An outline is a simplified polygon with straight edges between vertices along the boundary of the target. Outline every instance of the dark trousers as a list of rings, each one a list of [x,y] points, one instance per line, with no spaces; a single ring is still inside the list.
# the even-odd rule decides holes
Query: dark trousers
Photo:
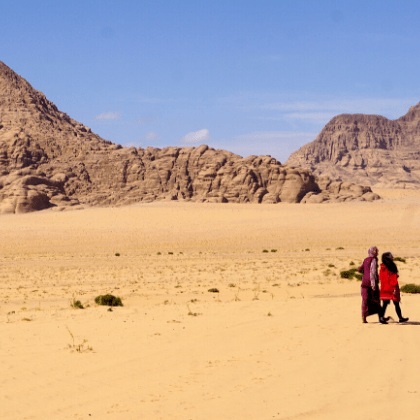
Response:
[[[400,307],[399,302],[395,301],[393,301],[397,315],[399,318],[400,320],[402,317],[401,311]],[[390,302],[390,300],[384,300],[383,303],[383,315],[384,317],[385,313],[387,307]]]

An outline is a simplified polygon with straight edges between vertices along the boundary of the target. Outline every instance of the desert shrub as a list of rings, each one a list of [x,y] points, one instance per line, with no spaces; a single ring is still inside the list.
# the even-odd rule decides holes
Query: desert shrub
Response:
[[[411,293],[415,294],[416,293],[420,293],[420,286],[412,283],[408,284],[407,284],[401,287],[401,291],[405,293]]]
[[[120,253],[115,253],[115,256],[119,257],[120,255]]]
[[[73,299],[70,303],[70,305],[72,308],[79,309],[84,309],[83,305],[82,305],[80,300]]]
[[[356,265],[355,264],[352,260],[349,265],[352,266]]]
[[[406,259],[404,258],[399,257],[395,257],[394,260],[395,261],[397,261],[401,262],[406,263]]]
[[[237,286],[233,283],[231,283],[227,286],[230,287],[235,287]]]
[[[344,250],[344,247],[337,247],[336,250]]]
[[[355,278],[358,280],[362,280],[362,275],[358,273],[358,269],[356,268],[351,268],[353,269],[345,270],[340,272],[340,277],[342,278],[351,279]]]
[[[276,250],[278,249],[271,249],[271,253],[272,251],[273,253],[278,251]]]
[[[219,290],[216,288],[211,288],[207,290],[209,291],[207,292],[215,293],[219,293]]]
[[[266,253],[270,252],[266,249],[265,249],[261,252]]]
[[[173,252],[168,252],[168,255],[173,255]]]
[[[161,255],[161,252],[157,252],[157,255]]]
[[[122,302],[120,298],[110,294],[105,294],[107,295],[100,295],[95,298],[95,303],[99,305],[108,306],[123,306]]]
[[[329,263],[328,267],[332,268],[336,266],[334,264],[330,264]]]
[[[305,251],[310,251],[310,249],[308,248],[306,248]]]

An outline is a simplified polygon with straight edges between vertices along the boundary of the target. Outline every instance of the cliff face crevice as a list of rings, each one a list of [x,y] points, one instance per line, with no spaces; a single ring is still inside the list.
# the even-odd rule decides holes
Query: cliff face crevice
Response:
[[[74,120],[61,111],[40,92],[36,90],[26,81],[0,62],[0,213],[17,213],[52,208],[60,210],[85,205],[98,206],[119,205],[160,200],[183,200],[201,202],[267,203],[330,202],[355,200],[368,201],[378,198],[370,189],[349,183],[341,183],[332,187],[331,181],[325,177],[318,180],[311,171],[286,166],[269,156],[251,156],[244,158],[224,150],[216,150],[204,145],[197,147],[137,148],[126,148],[101,138],[84,125]]]
[[[345,114],[334,117],[324,128],[313,142],[305,145],[289,157],[285,164],[309,169],[317,176],[328,176],[333,179],[383,188],[420,188],[420,102],[417,106],[411,107],[406,115],[396,120],[389,120],[384,117],[374,115],[352,114]]]

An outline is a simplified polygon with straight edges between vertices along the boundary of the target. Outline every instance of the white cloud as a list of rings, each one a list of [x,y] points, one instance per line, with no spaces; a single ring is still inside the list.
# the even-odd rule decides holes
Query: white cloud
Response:
[[[109,111],[111,112],[103,113],[102,113],[96,116],[93,120],[97,121],[108,120],[116,120],[120,118],[120,112],[115,112]]]
[[[210,141],[211,139],[208,129],[202,129],[195,132],[191,132],[186,135],[180,139],[180,143],[185,144],[191,144],[202,143]]]
[[[143,140],[151,142],[156,141],[161,139],[161,138],[157,133],[150,131],[152,132],[148,132],[142,139]]]

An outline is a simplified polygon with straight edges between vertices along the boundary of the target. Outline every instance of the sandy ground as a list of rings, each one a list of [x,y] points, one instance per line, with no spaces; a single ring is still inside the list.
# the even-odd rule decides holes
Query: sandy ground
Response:
[[[57,213],[51,211],[0,217],[0,419],[27,419],[260,419],[417,419],[420,405],[420,295],[402,295],[402,312],[411,322],[399,326],[392,304],[386,313],[393,318],[388,325],[379,325],[373,315],[366,326],[360,322],[360,282],[340,278],[340,271],[359,265],[372,245],[408,260],[399,264],[401,283],[420,283],[420,191],[377,191],[385,198],[379,202],[318,205],[249,205],[161,203]],[[110,310],[94,303],[95,296],[108,293],[121,297],[124,306]],[[86,309],[74,309],[69,305],[73,299],[80,300]],[[219,294],[207,291],[217,287]]]

